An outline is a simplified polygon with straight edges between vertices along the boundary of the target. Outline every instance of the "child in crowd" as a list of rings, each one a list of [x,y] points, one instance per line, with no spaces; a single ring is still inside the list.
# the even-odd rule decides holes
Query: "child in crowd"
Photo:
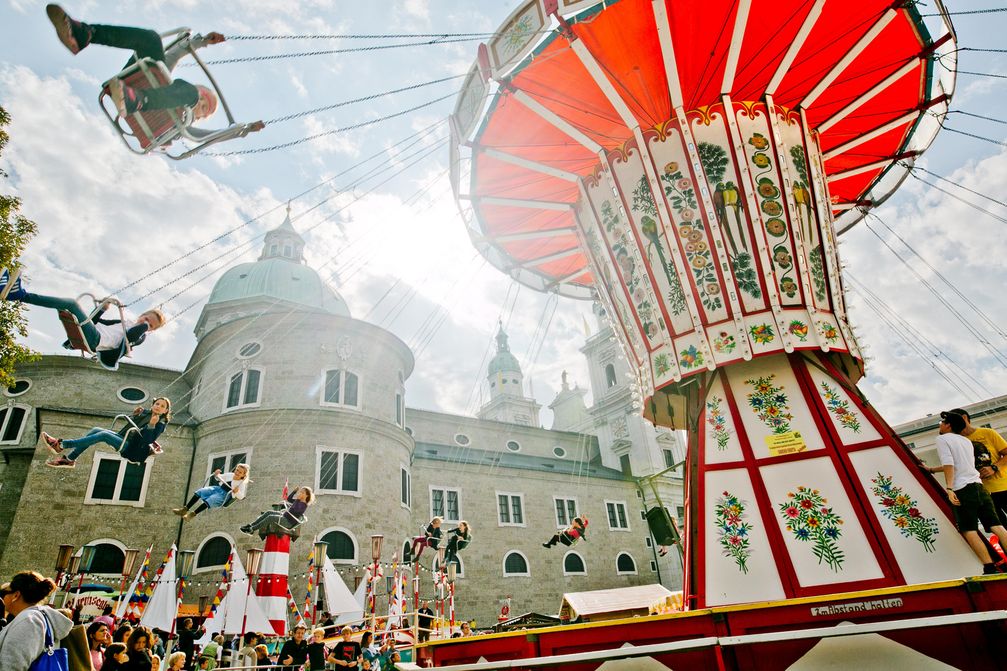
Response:
[[[207,508],[217,508],[226,506],[233,500],[241,500],[245,498],[249,481],[250,470],[248,465],[244,463],[237,464],[232,473],[222,473],[220,469],[215,470],[209,479],[208,484],[195,492],[192,497],[183,507],[173,509],[173,513],[180,516],[185,520],[191,519]]]
[[[58,439],[45,432],[41,432],[41,436],[54,457],[46,462],[46,466],[54,468],[75,468],[75,460],[89,448],[98,443],[105,443],[119,451],[120,456],[131,462],[143,463],[150,455],[160,453],[154,443],[164,430],[171,417],[171,401],[164,397],[155,398],[149,410],[138,406],[133,412],[133,424],[128,424],[117,432],[98,427],[94,428],[84,437],[72,439]],[[139,430],[134,430],[133,425]]]
[[[175,652],[167,657],[166,667],[167,671],[181,671],[184,667],[186,658],[185,653],[181,652]]]
[[[418,561],[424,547],[430,547],[436,550],[442,537],[442,533],[440,528],[443,520],[441,516],[434,516],[426,527],[423,536],[414,537],[411,549],[412,561]]]
[[[308,645],[308,668],[312,671],[324,671],[328,651],[324,643],[325,633],[324,628],[315,628],[312,633],[313,639]]]
[[[328,661],[340,668],[346,668],[357,669],[360,663],[362,652],[360,643],[352,640],[353,631],[350,627],[346,626],[342,628],[341,633],[343,640],[337,643],[331,655],[329,656]]]
[[[257,530],[262,538],[272,534],[291,535],[304,521],[303,516],[307,508],[314,500],[313,490],[309,487],[301,487],[294,490],[286,499],[286,506],[283,511],[275,510],[262,512],[256,520],[239,528],[241,532],[252,536]]]
[[[126,644],[117,642],[109,645],[105,650],[104,661],[100,671],[120,671],[126,669],[129,661]]]
[[[566,546],[571,546],[581,538],[586,538],[586,528],[588,524],[588,520],[586,516],[578,516],[573,519],[571,525],[566,529],[553,535],[550,540],[542,544],[544,548],[550,548],[558,543],[561,543]]]
[[[448,538],[445,555],[445,565],[452,563],[459,563],[457,557],[458,552],[468,546],[471,540],[471,528],[467,521],[462,520],[457,527],[448,531]]]

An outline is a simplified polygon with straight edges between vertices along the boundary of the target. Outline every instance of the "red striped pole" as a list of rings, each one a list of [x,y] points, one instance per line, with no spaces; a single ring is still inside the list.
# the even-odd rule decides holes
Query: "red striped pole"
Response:
[[[286,614],[287,602],[290,545],[291,539],[289,535],[271,535],[266,537],[260,572],[256,592],[266,617],[271,621],[275,635],[285,636],[287,620]]]

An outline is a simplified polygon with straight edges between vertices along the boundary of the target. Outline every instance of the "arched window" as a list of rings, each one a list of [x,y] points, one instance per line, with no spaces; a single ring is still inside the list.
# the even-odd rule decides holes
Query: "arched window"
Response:
[[[101,540],[86,544],[95,547],[95,553],[90,568],[86,572],[92,574],[113,575],[121,575],[125,557],[124,549],[119,544],[106,540]]]
[[[617,383],[617,379],[614,365],[610,363],[605,366],[605,370],[606,384],[607,388],[615,387]]]
[[[14,444],[20,441],[24,428],[27,424],[26,420],[28,416],[28,407],[13,404],[0,408],[0,444]]]
[[[231,553],[232,543],[227,537],[217,535],[207,538],[197,552],[196,563],[196,571],[223,567],[226,563]]]
[[[319,541],[328,543],[327,551],[327,555],[333,562],[340,563],[351,563],[356,560],[357,552],[356,541],[348,531],[341,529],[333,529],[319,537]]]
[[[637,572],[635,561],[629,553],[621,552],[617,557],[617,575],[635,575]]]
[[[359,407],[359,376],[353,372],[335,369],[325,370],[321,405],[352,407]]]
[[[503,564],[503,572],[504,576],[530,576],[530,571],[527,559],[520,551],[511,551],[505,556]]]
[[[574,551],[569,551],[564,558],[563,569],[564,575],[586,575],[586,565],[581,555]]]

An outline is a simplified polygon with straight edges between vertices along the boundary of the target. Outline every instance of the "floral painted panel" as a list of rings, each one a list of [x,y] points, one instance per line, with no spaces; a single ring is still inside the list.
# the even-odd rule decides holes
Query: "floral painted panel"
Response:
[[[936,536],[940,531],[935,517],[927,517],[921,513],[917,501],[905,493],[901,487],[893,483],[893,476],[879,472],[872,480],[872,492],[881,512],[899,531],[903,536],[917,540],[926,552],[934,552]]]
[[[747,518],[747,502],[728,491],[724,491],[721,497],[717,500],[714,511],[717,524],[716,530],[723,555],[733,560],[738,569],[742,573],[747,574],[749,570],[747,563],[751,555],[752,549],[750,541],[750,533],[752,529],[752,524]]]
[[[850,396],[849,392],[836,380],[832,378],[825,372],[813,366],[807,366],[817,393],[834,428],[843,444],[851,445],[877,440],[882,436],[880,434]]]
[[[786,523],[786,531],[790,532],[797,540],[809,544],[819,563],[825,563],[832,571],[839,572],[845,560],[845,555],[839,544],[844,520],[827,505],[828,501],[819,491],[802,485],[797,487],[796,491],[787,493],[787,499],[777,505],[780,514]]]
[[[703,405],[701,419],[701,427],[704,432],[704,464],[717,464],[741,461],[743,457],[737,431],[725,391],[719,375],[711,385]]]

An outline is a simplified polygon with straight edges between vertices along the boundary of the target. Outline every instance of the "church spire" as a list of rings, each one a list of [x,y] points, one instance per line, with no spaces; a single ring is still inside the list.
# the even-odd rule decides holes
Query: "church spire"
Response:
[[[287,260],[296,263],[304,263],[304,252],[305,241],[294,228],[291,221],[291,204],[289,200],[286,209],[286,216],[282,223],[276,228],[266,233],[264,240],[262,252],[259,260],[275,258]]]

